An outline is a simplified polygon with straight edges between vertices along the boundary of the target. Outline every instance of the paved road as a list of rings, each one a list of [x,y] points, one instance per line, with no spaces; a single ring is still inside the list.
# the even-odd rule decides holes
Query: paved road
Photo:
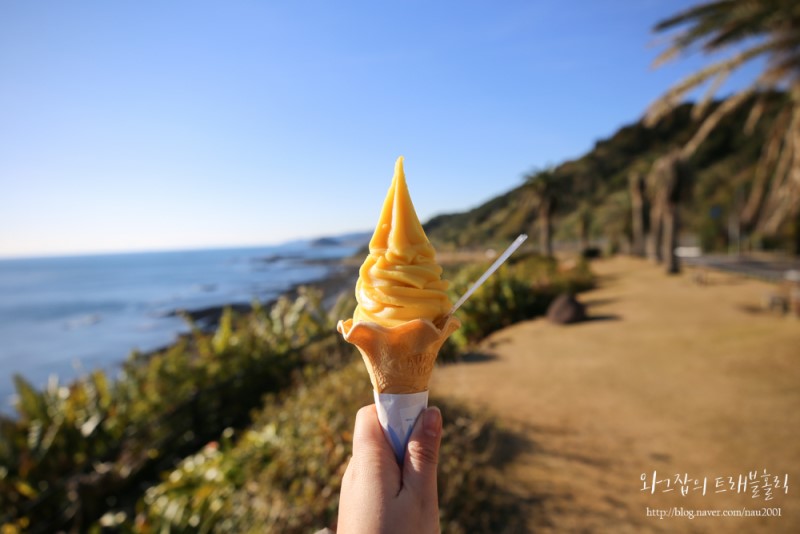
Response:
[[[781,282],[787,280],[787,271],[796,271],[800,277],[800,258],[757,258],[746,256],[712,255],[706,255],[695,258],[684,258],[684,262],[688,265],[700,265],[715,269],[736,273],[771,282]]]

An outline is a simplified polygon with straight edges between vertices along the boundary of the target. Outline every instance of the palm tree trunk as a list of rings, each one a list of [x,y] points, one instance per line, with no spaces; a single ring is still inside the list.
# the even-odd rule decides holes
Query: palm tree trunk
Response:
[[[664,217],[663,257],[666,264],[668,274],[679,274],[681,269],[679,259],[675,252],[678,242],[680,232],[679,219],[679,206],[685,196],[685,192],[691,180],[691,171],[679,149],[675,150],[662,157],[663,166],[659,166],[662,174],[660,182],[662,186],[663,195]]]
[[[679,229],[679,215],[677,203],[669,202],[666,207],[664,214],[663,229],[663,251],[662,256],[667,269],[667,274],[679,274],[681,269],[679,259],[675,252],[678,243]]]
[[[582,225],[581,231],[580,244],[580,248],[582,253],[589,249],[588,225]]]
[[[645,244],[644,197],[643,193],[644,181],[642,175],[637,172],[632,172],[629,177],[629,181],[632,211],[632,254],[641,257],[645,256]]]
[[[680,149],[676,148],[657,159],[652,168],[648,177],[649,187],[652,192],[653,204],[651,209],[650,232],[648,243],[648,256],[658,264],[666,260],[668,273],[677,273],[680,269],[674,251],[677,244],[679,230],[678,223],[678,206],[690,178],[688,168]]]
[[[647,257],[652,261],[658,264],[662,262],[663,211],[660,200],[655,198],[650,210],[650,227],[646,242],[647,248]]]
[[[589,229],[590,225],[589,216],[586,214],[582,214],[579,223],[580,245],[580,249],[581,253],[585,252],[589,247]]]
[[[794,254],[800,256],[800,211],[799,209],[795,217],[794,228]]]
[[[542,254],[548,257],[553,257],[552,242],[552,229],[551,212],[549,202],[543,202],[540,206],[538,214],[539,240],[539,247]]]

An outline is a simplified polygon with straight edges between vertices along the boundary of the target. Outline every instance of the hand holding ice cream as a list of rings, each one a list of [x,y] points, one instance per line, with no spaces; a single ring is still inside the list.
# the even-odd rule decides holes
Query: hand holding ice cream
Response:
[[[439,532],[439,514],[437,488],[437,467],[442,430],[442,420],[440,412],[435,408],[429,408],[423,412],[416,424],[410,438],[409,456],[402,465],[398,465],[394,452],[387,444],[376,420],[375,405],[363,407],[357,414],[353,436],[353,454],[343,478],[339,506],[337,531],[341,533],[356,534],[366,533],[419,534]]]
[[[435,253],[417,217],[406,184],[402,156],[396,162],[394,177],[369,246],[370,252],[360,269],[356,290],[358,304],[352,319],[338,322],[337,329],[347,341],[356,345],[362,356],[372,382],[378,416],[386,437],[393,446],[398,462],[402,463],[406,445],[417,417],[427,405],[429,381],[438,352],[445,341],[461,324],[452,314],[528,237],[522,234],[514,242],[452,307],[446,291],[449,283],[441,279],[442,269],[436,262]]]
[[[452,314],[523,242],[527,236],[520,236],[452,307],[446,291],[449,283],[441,279],[442,269],[436,262],[435,253],[418,219],[409,195],[401,157],[397,160],[394,176],[369,248],[369,254],[361,267],[356,288],[358,304],[352,319],[339,321],[337,329],[347,341],[356,345],[362,356],[373,385],[375,405],[363,408],[358,412],[353,440],[353,454],[342,483],[339,513],[339,530],[350,532],[439,532],[439,517],[436,475],[442,427],[442,417],[437,409],[427,409],[428,383],[439,350],[447,337],[461,325]],[[391,449],[387,447],[375,422],[376,414]]]
[[[404,175],[403,158],[398,158],[395,173],[370,245],[370,252],[361,268],[356,290],[358,304],[353,318],[338,322],[337,328],[347,341],[356,345],[362,355],[372,383],[380,422],[401,464],[407,442],[417,416],[427,405],[427,387],[438,352],[448,336],[460,326],[458,320],[448,314],[451,303],[446,293],[447,282],[441,279],[442,268],[435,262],[435,252],[420,223],[410,198]]]

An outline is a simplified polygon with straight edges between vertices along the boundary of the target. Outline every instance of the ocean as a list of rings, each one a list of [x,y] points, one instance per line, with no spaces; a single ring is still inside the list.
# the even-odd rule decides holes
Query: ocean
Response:
[[[330,261],[356,253],[358,245],[345,241],[321,240],[317,242],[307,241],[268,247],[0,260],[0,412],[12,413],[13,375],[18,372],[38,387],[43,386],[52,374],[63,383],[99,367],[113,372],[132,350],[150,351],[173,342],[178,334],[188,330],[184,321],[171,313],[178,309],[192,310],[229,304],[271,300],[297,284],[320,280],[330,273]]]

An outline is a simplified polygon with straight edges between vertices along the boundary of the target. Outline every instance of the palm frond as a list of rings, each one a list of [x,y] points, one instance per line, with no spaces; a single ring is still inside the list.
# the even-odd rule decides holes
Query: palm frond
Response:
[[[712,36],[703,44],[703,49],[708,52],[719,50],[733,44],[737,44],[746,39],[756,36],[762,36],[770,31],[773,24],[773,18],[776,11],[774,7],[768,6],[769,2],[738,1],[729,9],[728,16],[725,24],[720,26]]]
[[[748,227],[753,225],[760,211],[767,188],[769,177],[769,170],[772,169],[781,153],[781,149],[788,132],[787,127],[788,121],[791,116],[791,109],[788,107],[779,113],[772,125],[757,166],[754,181],[749,196],[741,215],[742,223]]]
[[[717,62],[691,75],[672,87],[661,97],[652,104],[645,115],[645,124],[651,126],[658,122],[662,117],[678,104],[683,97],[691,90],[713,77],[725,73],[730,73],[745,63],[769,51],[771,44],[767,42],[755,46],[740,52],[729,58]]]
[[[701,99],[692,109],[691,116],[693,120],[697,120],[703,116],[704,116],[711,102],[719,89],[729,77],[731,71],[723,71],[716,76]]]
[[[797,131],[800,126],[800,109],[794,107],[790,126],[787,130],[780,157],[773,176],[768,196],[763,211],[765,215],[759,222],[758,226],[761,231],[770,234],[775,232],[786,217],[792,210],[793,205],[797,204],[800,188],[793,178],[798,171],[800,160],[797,153],[800,136]]]
[[[754,94],[756,90],[756,85],[732,95],[721,104],[706,118],[690,141],[684,146],[681,152],[683,156],[687,158],[692,155],[724,117],[736,109]]]
[[[659,32],[679,26],[689,24],[688,28],[680,32],[672,38],[673,44],[655,60],[654,66],[658,67],[682,52],[691,50],[695,45],[699,45],[708,50],[704,43],[708,42],[722,28],[729,27],[736,17],[732,17],[736,10],[736,2],[728,0],[717,2],[713,2],[694,7],[656,25],[654,31]]]
[[[683,53],[700,50],[707,54],[727,50],[743,49],[698,71],[671,87],[649,107],[645,116],[645,124],[652,126],[681,101],[688,93],[711,80],[710,85],[691,113],[696,121],[705,115],[715,95],[728,75],[750,61],[762,56],[768,59],[766,66],[749,87],[729,97],[706,117],[691,139],[680,151],[685,158],[691,156],[726,115],[739,107],[757,92],[761,91],[750,111],[744,127],[746,133],[752,132],[765,109],[769,90],[788,90],[789,101],[785,110],[779,112],[773,123],[762,151],[748,202],[742,214],[745,223],[767,233],[775,232],[786,219],[800,211],[800,3],[796,0],[717,0],[692,7],[658,23],[654,31],[678,30],[671,36],[670,44],[655,60],[655,67]]]
[[[794,0],[773,0],[751,1],[732,0],[728,1],[712,2],[691,8],[659,23],[653,28],[656,33],[682,26],[689,26],[672,38],[672,46],[665,50],[655,61],[655,66],[659,66],[681,53],[691,51],[697,46],[707,53],[719,51],[733,45],[737,45],[752,37],[763,37],[773,34],[781,27],[787,25],[786,21],[794,19],[797,15],[797,9]]]
[[[743,129],[746,135],[752,134],[756,125],[762,116],[766,106],[766,96],[768,93],[764,92],[760,92],[749,113]]]
[[[722,1],[711,2],[692,7],[681,12],[669,18],[662,20],[654,26],[653,30],[659,32],[667,30],[684,24],[695,19],[701,18],[720,11],[720,9],[727,9],[730,5],[735,4],[735,0],[720,0]]]
[[[800,80],[800,55],[793,57],[787,57],[770,65],[760,77],[762,83],[769,86],[776,86],[782,81],[791,77],[793,73],[796,80]],[[800,44],[797,48],[800,49]]]

